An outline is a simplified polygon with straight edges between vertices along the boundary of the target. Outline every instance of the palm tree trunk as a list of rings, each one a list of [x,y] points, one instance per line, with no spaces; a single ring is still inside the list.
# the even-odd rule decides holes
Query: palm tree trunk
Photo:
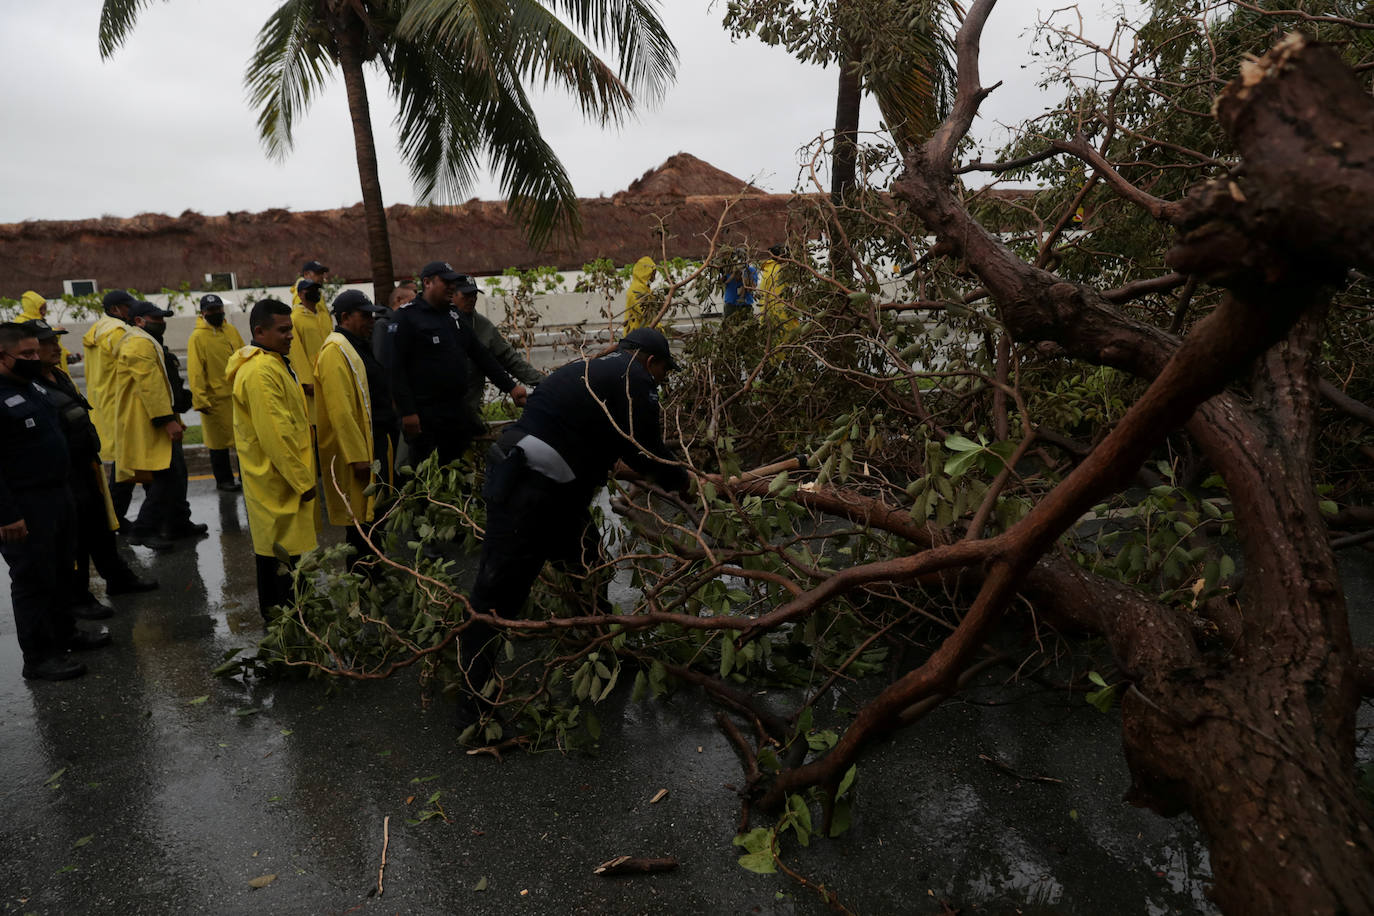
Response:
[[[832,169],[831,196],[836,205],[841,205],[845,196],[856,186],[857,144],[861,97],[861,75],[859,65],[847,55],[842,55],[837,95],[837,104],[835,120],[835,147]]]
[[[343,75],[352,123],[364,212],[374,291],[374,302],[385,305],[393,287],[394,274],[385,212],[381,191],[375,144],[370,121],[370,112],[362,67],[364,39],[363,25],[355,16],[345,13],[336,34],[339,62]]]

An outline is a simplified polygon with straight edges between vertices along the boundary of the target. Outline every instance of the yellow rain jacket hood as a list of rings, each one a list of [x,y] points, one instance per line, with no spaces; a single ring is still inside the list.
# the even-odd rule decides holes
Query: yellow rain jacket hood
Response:
[[[102,445],[100,456],[103,461],[114,461],[116,448],[115,397],[118,346],[131,326],[117,317],[104,315],[92,324],[83,337],[86,395],[93,408],[92,414]]]
[[[116,381],[114,400],[116,435],[116,464],[119,480],[129,480],[168,468],[172,457],[172,443],[165,430],[152,422],[156,418],[175,416],[172,388],[167,374],[162,345],[143,329],[130,327],[119,343],[116,359]]]
[[[244,347],[244,343],[237,329],[226,319],[220,327],[214,327],[201,315],[197,320],[188,342],[188,356],[187,375],[194,408],[201,412],[204,443],[208,449],[225,449],[233,446],[232,389],[225,375],[228,360],[234,352]]]
[[[274,547],[279,546],[289,555],[300,555],[316,547],[315,507],[302,498],[315,488],[316,476],[309,419],[303,391],[279,354],[250,344],[232,353],[227,361],[225,377],[232,391],[234,435],[255,554],[268,557],[276,555]]]
[[[650,317],[647,313],[648,304],[644,300],[650,293],[650,284],[656,269],[656,264],[650,256],[644,256],[637,261],[632,270],[632,277],[626,296],[626,308],[624,326],[626,332],[645,326]]]
[[[320,351],[315,368],[315,399],[318,415],[319,456],[326,505],[330,524],[342,526],[352,525],[355,519],[364,522],[371,521],[373,514],[373,498],[364,493],[366,485],[354,476],[350,465],[357,462],[371,463],[374,459],[371,417],[371,397],[364,363],[347,339],[335,331],[327,337]]]
[[[46,299],[35,291],[30,290],[23,293],[20,300],[22,309],[20,317],[22,321],[30,321],[46,317]]]

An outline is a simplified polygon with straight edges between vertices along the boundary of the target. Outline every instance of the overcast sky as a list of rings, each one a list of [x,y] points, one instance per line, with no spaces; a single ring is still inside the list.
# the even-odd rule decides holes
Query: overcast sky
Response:
[[[101,62],[96,44],[100,0],[0,0],[0,60],[3,64],[0,222],[198,211],[205,214],[283,207],[298,211],[349,206],[361,200],[343,83],[337,77],[296,128],[297,148],[283,161],[268,160],[257,138],[254,116],[246,104],[242,76],[257,33],[278,0],[173,0],[143,9],[131,38],[109,61]],[[581,197],[614,193],[676,152],[688,152],[774,192],[789,191],[798,182],[799,150],[833,123],[837,71],[799,64],[784,52],[751,40],[732,43],[721,27],[721,5],[704,0],[664,0],[664,18],[680,52],[679,78],[662,102],[617,131],[586,123],[561,95],[540,100],[541,130],[562,159]],[[978,134],[999,136],[992,125],[1019,121],[1047,104],[1034,89],[1037,73],[1029,53],[1037,13],[1064,5],[1029,0],[1005,0],[994,13],[984,38],[983,83],[1006,82],[985,104]],[[392,106],[383,80],[372,77],[369,86],[385,203],[415,203],[414,190],[396,148]],[[484,180],[469,196],[499,199],[496,181]],[[876,126],[876,105],[867,102],[865,128]],[[1117,3],[1090,0],[1082,6],[1115,10]]]

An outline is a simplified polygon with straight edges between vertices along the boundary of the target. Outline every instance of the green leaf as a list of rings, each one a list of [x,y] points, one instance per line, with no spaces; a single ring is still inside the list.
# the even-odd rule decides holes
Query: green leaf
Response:
[[[642,670],[637,673],[632,690],[632,701],[637,702],[642,701],[647,693],[648,681],[645,672]]]
[[[424,777],[415,777],[410,780],[410,784],[424,784],[435,780],[439,778],[439,774],[435,774]]]
[[[1104,688],[1108,686],[1107,682],[1103,678],[1097,671],[1090,671],[1087,676],[1090,682]]]
[[[233,714],[238,717],[246,717],[258,714],[261,710],[254,707],[246,707],[238,709]]]
[[[476,884],[473,889],[476,892],[483,892],[487,890],[488,886],[488,878],[483,875]]]
[[[602,732],[601,725],[598,718],[589,710],[585,716],[585,726],[587,731],[594,741],[600,740]]]
[[[44,785],[54,787],[60,777],[67,771],[67,767],[63,767],[53,773],[45,780]]]
[[[94,839],[94,834],[82,837],[73,843],[73,848],[80,848],[90,843]]]
[[[732,840],[733,845],[739,846],[752,853],[771,851],[774,832],[772,828],[760,827],[752,830],[746,834],[737,835]]]
[[[849,801],[841,799],[836,801],[832,812],[830,829],[828,836],[832,838],[837,837],[849,830],[852,824],[852,810]]]
[[[945,447],[953,451],[960,452],[967,452],[980,450],[982,446],[974,442],[959,434],[952,434],[945,438],[943,443]]]
[[[1117,690],[1117,686],[1111,686],[1098,691],[1091,692],[1085,696],[1087,702],[1100,712],[1106,714],[1110,712],[1114,704],[1114,700]]]
[[[967,451],[959,454],[949,459],[944,466],[944,473],[950,477],[957,478],[963,475],[968,469],[976,464],[980,456],[980,451]]]
[[[758,874],[771,874],[776,873],[776,868],[771,851],[763,851],[738,857],[738,864],[745,869]]]
[[[857,764],[850,767],[841,781],[836,793],[837,797],[845,795],[853,785],[857,776]]]
[[[186,705],[191,706],[204,704],[209,699],[209,695],[201,695],[189,701]]]
[[[721,634],[721,658],[719,668],[720,677],[726,677],[734,667],[736,654],[733,634],[728,631]]]

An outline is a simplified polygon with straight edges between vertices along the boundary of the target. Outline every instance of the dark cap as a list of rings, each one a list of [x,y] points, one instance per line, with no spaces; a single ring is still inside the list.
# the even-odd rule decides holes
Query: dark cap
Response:
[[[335,297],[331,305],[331,309],[336,318],[341,318],[348,313],[359,311],[375,314],[385,313],[386,309],[375,305],[361,290],[345,290]]]
[[[41,341],[53,339],[57,337],[69,333],[64,329],[60,329],[54,328],[43,319],[36,319],[25,323],[37,332],[37,339]]]
[[[437,275],[449,283],[456,282],[459,278],[464,276],[453,269],[449,263],[436,261],[427,264],[421,269],[420,277],[421,281]]]
[[[463,274],[459,274],[455,281],[456,285],[456,292],[464,294],[475,293],[480,293],[480,290],[474,278],[469,275]]]
[[[322,284],[311,280],[303,279],[298,281],[295,288],[298,293],[314,289],[321,289],[323,288]]]
[[[328,273],[330,269],[320,262],[316,260],[307,261],[301,268],[303,274],[305,272]]]
[[[102,302],[103,307],[107,309],[122,305],[131,305],[138,300],[125,290],[121,289],[114,289],[106,292],[103,297]]]
[[[199,306],[201,310],[211,307],[217,306],[224,307],[223,299],[214,293],[203,295],[199,301]]]
[[[620,341],[618,349],[626,351],[642,351],[664,359],[670,369],[678,369],[678,364],[672,355],[669,344],[665,336],[657,329],[645,327],[632,330]]]
[[[171,317],[174,313],[173,311],[160,308],[153,303],[146,301],[136,301],[131,305],[129,316],[131,319],[141,317],[159,317],[164,318]]]

